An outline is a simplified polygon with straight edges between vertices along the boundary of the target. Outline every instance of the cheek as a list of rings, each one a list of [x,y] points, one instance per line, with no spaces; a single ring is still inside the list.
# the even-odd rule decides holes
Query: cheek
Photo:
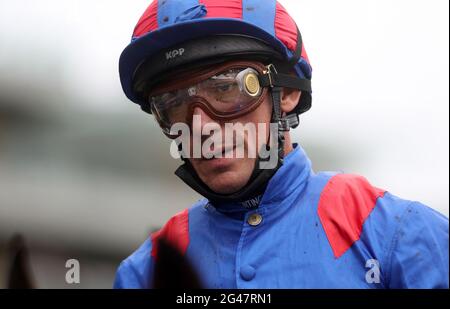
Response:
[[[271,100],[269,95],[265,95],[267,96],[257,109],[241,118],[237,120],[243,123],[252,123],[257,124],[261,123],[265,124],[269,124],[271,120],[272,112],[272,105]]]
[[[244,178],[250,175],[253,170],[256,158],[256,152],[253,157],[248,157],[249,146],[254,146],[257,153],[259,151],[258,147],[268,143],[270,132],[270,123],[272,115],[272,103],[269,95],[267,95],[265,99],[258,108],[251,113],[237,119],[233,120],[234,123],[238,122],[243,124],[254,123],[256,131],[254,136],[257,140],[248,140],[250,139],[247,133],[245,138],[246,144],[246,158],[232,159],[233,163],[230,167],[230,172],[237,178]],[[210,176],[216,174],[208,166],[200,161],[194,160],[190,160],[194,168],[204,181]]]
[[[259,145],[266,144],[268,141],[270,129],[270,124],[272,116],[272,102],[268,94],[265,99],[257,109],[251,113],[237,120],[239,122],[244,124],[253,123],[256,129],[255,135],[256,141]],[[261,138],[263,140],[258,140]],[[250,140],[246,142],[251,142]]]

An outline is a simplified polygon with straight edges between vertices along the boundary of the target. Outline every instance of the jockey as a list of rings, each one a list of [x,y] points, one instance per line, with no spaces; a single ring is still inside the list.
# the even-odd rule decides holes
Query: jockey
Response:
[[[315,173],[307,155],[300,145],[291,143],[290,130],[299,126],[299,116],[311,109],[312,96],[311,81],[312,71],[299,30],[294,20],[277,0],[154,0],[135,27],[131,42],[122,53],[120,60],[120,76],[123,89],[128,98],[154,117],[167,137],[176,141],[183,164],[176,173],[187,185],[204,197],[193,206],[173,216],[161,230],[151,235],[138,250],[120,264],[114,284],[114,288],[151,288],[160,239],[167,241],[192,263],[207,288],[448,288],[448,218],[420,203],[399,198],[387,191],[373,186],[362,176],[328,172]],[[239,144],[234,138],[196,157],[190,143],[195,144],[195,127],[205,129],[211,124],[220,133],[229,124],[250,124],[254,134],[244,131]],[[192,131],[180,140],[179,124]],[[251,149],[259,150],[251,157]],[[237,157],[239,148],[244,156]]]

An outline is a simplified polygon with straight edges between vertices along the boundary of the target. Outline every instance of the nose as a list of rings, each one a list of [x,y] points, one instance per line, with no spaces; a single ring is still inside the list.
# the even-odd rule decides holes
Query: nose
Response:
[[[208,124],[217,124],[217,122],[212,119],[202,108],[198,106],[194,108],[193,113],[192,125],[196,128],[201,130]]]
[[[214,142],[218,145],[222,145],[222,138],[223,132],[221,126],[218,122],[214,120],[200,107],[195,107],[193,111],[192,128],[192,135],[193,141],[194,155],[196,155],[195,151],[202,146],[206,139],[212,138]]]

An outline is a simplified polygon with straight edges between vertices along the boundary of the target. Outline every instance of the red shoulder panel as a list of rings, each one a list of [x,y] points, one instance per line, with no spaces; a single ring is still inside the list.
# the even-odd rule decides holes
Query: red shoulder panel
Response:
[[[378,198],[384,196],[385,191],[374,187],[364,178],[360,176],[340,174],[331,178],[323,190],[319,201],[318,212],[319,217],[333,251],[335,258],[342,256],[360,237],[363,225],[366,220],[375,206]]]
[[[151,235],[152,243],[152,251],[151,253],[152,257],[156,257],[158,252],[158,241],[161,237],[164,239],[175,248],[179,250],[180,253],[184,255],[186,251],[189,244],[189,216],[188,209],[184,210],[184,211],[177,214],[168,221],[164,227],[160,230],[156,232]]]

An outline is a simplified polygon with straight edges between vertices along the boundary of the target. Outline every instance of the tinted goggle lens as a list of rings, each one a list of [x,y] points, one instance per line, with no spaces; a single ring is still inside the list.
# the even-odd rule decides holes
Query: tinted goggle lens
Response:
[[[260,86],[258,77],[259,75],[258,71],[252,68],[232,68],[212,76],[193,85],[179,89],[169,90],[149,97],[149,102],[153,113],[166,134],[170,132],[170,127],[176,123],[188,123],[192,117],[193,107],[200,106],[212,117],[220,120],[234,118],[247,112],[260,101],[263,90]]]

